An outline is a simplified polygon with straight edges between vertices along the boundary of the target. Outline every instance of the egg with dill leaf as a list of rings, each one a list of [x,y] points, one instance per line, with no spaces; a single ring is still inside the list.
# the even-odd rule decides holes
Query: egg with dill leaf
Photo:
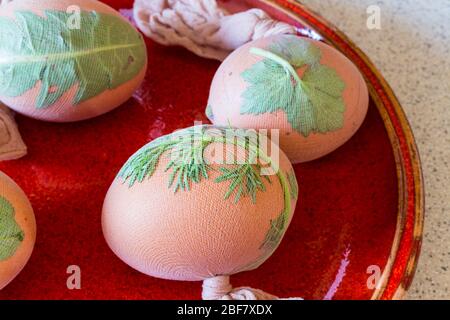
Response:
[[[22,189],[10,178],[2,172],[0,172],[0,290],[10,283],[21,271],[29,260],[34,247],[36,235],[36,224],[33,210],[29,201]]]
[[[69,122],[87,119],[106,113],[124,103],[142,82],[146,72],[147,62],[145,43],[141,34],[124,18],[115,10],[99,1],[89,0],[19,0],[2,5],[0,12],[0,100],[13,110],[33,118],[55,122]]]
[[[294,164],[319,158],[333,151],[350,139],[361,125],[367,113],[369,100],[368,91],[365,81],[358,69],[349,59],[332,47],[318,41],[291,35],[278,35],[251,42],[237,49],[222,63],[214,77],[211,87],[206,114],[215,125],[230,125],[237,128],[274,129],[279,130],[280,146]]]
[[[256,268],[271,256],[280,243],[290,223],[297,202],[298,188],[293,168],[284,153],[269,140],[267,144],[270,154],[262,147],[263,143],[255,143],[248,135],[235,134],[227,129],[209,126],[194,126],[157,139],[140,149],[127,161],[112,184],[105,198],[102,216],[103,233],[108,244],[115,254],[130,266],[148,275],[165,279],[189,281],[198,281],[221,275],[229,275]]]

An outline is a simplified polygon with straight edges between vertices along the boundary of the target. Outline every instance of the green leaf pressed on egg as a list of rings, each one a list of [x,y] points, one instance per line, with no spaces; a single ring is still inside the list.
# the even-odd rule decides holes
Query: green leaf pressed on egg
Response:
[[[261,169],[261,165],[257,164],[242,164],[232,168],[224,167],[220,168],[221,175],[215,180],[217,183],[228,181],[230,182],[228,190],[224,198],[227,199],[233,194],[235,194],[234,201],[236,204],[240,199],[241,197],[250,196],[252,203],[256,203],[256,195],[258,191],[266,191],[264,180],[270,184],[271,182],[270,177],[260,174]]]
[[[12,257],[24,239],[24,234],[20,227],[15,220],[15,211],[13,207],[9,201],[2,196],[0,196],[0,261],[2,261]]]
[[[256,48],[251,48],[250,53],[263,57],[264,59],[243,72],[242,76],[249,85],[242,95],[244,103],[241,107],[241,114],[258,114],[271,113],[281,110],[286,113],[288,121],[294,130],[306,137],[312,133],[325,133],[343,128],[345,105],[342,95],[346,85],[335,70],[320,63],[322,54],[320,48],[310,42],[294,36],[285,36],[267,50]],[[302,76],[298,75],[298,70],[304,71]]]
[[[260,249],[264,249],[270,251],[268,252],[273,252],[277,247],[280,243],[283,236],[286,230],[287,224],[288,214],[284,211],[275,219],[270,222],[270,228],[266,235],[262,245],[261,245]]]
[[[152,177],[161,159],[164,155],[168,156],[169,161],[165,168],[165,172],[169,173],[168,180],[168,187],[173,189],[175,193],[179,191],[190,191],[193,183],[199,183],[210,178],[209,173],[214,168],[204,160],[205,149],[214,142],[218,142],[244,148],[251,154],[256,154],[259,145],[254,145],[249,138],[231,135],[226,133],[226,129],[219,129],[224,137],[213,137],[207,130],[208,126],[202,126],[199,131],[195,131],[195,127],[182,130],[167,136],[156,139],[139,150],[128,160],[119,172],[118,177],[129,184],[130,189],[136,183],[142,183],[144,179]],[[234,202],[237,203],[242,198],[249,196],[252,202],[256,203],[256,193],[266,191],[265,182],[270,185],[271,181],[269,177],[261,174],[262,165],[249,159],[246,163],[236,163],[229,167],[221,165],[219,169],[221,175],[215,179],[215,183],[228,183],[228,189],[224,196],[225,201],[234,194]]]
[[[53,104],[74,85],[79,84],[73,103],[75,105],[94,97],[108,89],[113,89],[134,78],[142,69],[146,62],[146,49],[142,36],[127,22],[116,16],[94,12],[81,12],[79,30],[70,25],[69,20],[73,15],[65,12],[47,10],[44,16],[39,16],[31,12],[23,11],[16,12],[14,19],[7,17],[0,17],[0,96],[17,97],[34,88],[37,82],[41,80],[41,87],[35,104],[36,108],[45,108]]]
[[[298,184],[295,173],[293,169],[290,170],[290,171],[286,173],[287,179],[288,179],[289,187],[291,198],[296,200],[298,197]]]

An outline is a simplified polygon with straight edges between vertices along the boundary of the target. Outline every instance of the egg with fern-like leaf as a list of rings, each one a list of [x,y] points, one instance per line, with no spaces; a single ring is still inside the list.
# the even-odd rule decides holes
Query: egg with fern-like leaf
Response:
[[[157,139],[140,149],[126,163],[111,186],[104,201],[102,220],[103,231],[106,241],[117,256],[130,266],[150,276],[171,280],[198,281],[221,275],[229,275],[256,268],[271,256],[280,243],[290,223],[297,201],[298,189],[294,171],[288,159],[278,147],[269,141],[265,144],[270,152],[266,152],[261,143],[252,143],[252,134],[233,133],[227,129],[210,126],[195,126]]]
[[[278,35],[251,42],[235,50],[221,65],[215,75],[211,87],[206,114],[215,125],[230,125],[237,128],[274,129],[279,130],[280,146],[293,163],[305,162],[319,158],[333,151],[350,139],[362,124],[367,112],[369,100],[367,87],[363,77],[357,68],[349,59],[332,47],[319,41],[291,35]]]
[[[142,35],[124,18],[115,10],[99,1],[89,0],[19,0],[2,5],[0,12],[0,100],[10,108],[29,117],[52,122],[70,122],[92,118],[112,110],[128,100],[144,79],[147,65],[146,48]]]

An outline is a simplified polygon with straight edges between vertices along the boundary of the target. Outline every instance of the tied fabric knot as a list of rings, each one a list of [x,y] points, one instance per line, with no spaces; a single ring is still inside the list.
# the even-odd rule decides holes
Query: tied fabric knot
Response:
[[[27,154],[27,148],[25,144],[22,139],[16,123],[14,119],[14,113],[0,102],[0,161],[8,160],[12,160],[20,158]]]
[[[265,292],[261,290],[248,287],[233,288],[230,282],[229,276],[216,276],[218,277],[209,278],[204,280],[203,283],[202,299],[205,300],[304,300],[300,298],[295,298],[281,299],[274,295]]]
[[[223,60],[233,51],[244,44],[257,39],[278,34],[297,34],[296,28],[288,24],[271,19],[262,9],[252,9],[234,14],[230,14],[218,5],[216,0],[136,0],[133,9],[134,19],[139,29],[146,35],[158,43],[165,45],[180,45],[202,57],[219,60]]]

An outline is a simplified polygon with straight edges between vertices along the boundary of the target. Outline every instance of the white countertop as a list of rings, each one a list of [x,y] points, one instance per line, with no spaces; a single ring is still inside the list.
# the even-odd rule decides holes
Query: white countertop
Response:
[[[326,18],[347,34],[371,59],[385,77],[398,97],[411,124],[418,146],[422,162],[425,185],[425,227],[423,247],[416,275],[408,295],[409,299],[450,299],[450,133],[450,0],[300,0],[306,5]],[[380,6],[381,30],[368,30],[367,25],[367,8],[372,5]]]

